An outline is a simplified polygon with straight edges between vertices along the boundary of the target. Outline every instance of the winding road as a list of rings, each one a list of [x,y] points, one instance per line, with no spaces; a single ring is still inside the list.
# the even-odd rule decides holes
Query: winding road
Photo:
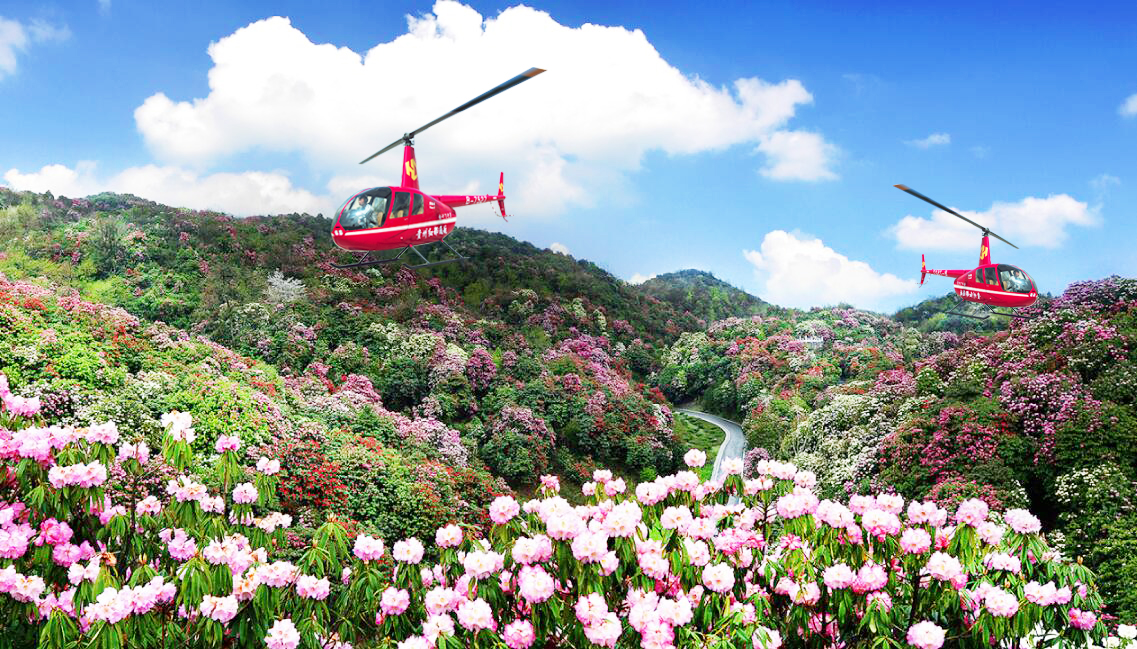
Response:
[[[726,434],[724,441],[720,447],[714,463],[711,479],[715,481],[722,481],[725,477],[722,465],[724,458],[742,458],[745,451],[745,440],[741,427],[738,423],[713,415],[693,410],[680,408],[675,411],[707,421],[723,429]]]

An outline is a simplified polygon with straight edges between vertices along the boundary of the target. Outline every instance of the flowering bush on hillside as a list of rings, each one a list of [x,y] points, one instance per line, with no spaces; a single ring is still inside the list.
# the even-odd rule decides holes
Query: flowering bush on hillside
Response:
[[[0,452],[6,478],[0,513],[0,633],[43,647],[226,647],[271,648],[372,646],[405,649],[440,647],[722,647],[905,646],[936,649],[946,643],[966,647],[1017,646],[1020,640],[1082,644],[1102,641],[1101,600],[1085,567],[1060,562],[1041,537],[1039,520],[1023,509],[993,512],[981,500],[964,501],[955,512],[888,494],[853,497],[847,505],[814,496],[815,476],[790,464],[760,460],[755,478],[743,481],[740,462],[728,468],[725,483],[703,483],[688,470],[631,488],[609,471],[598,469],[584,486],[585,505],[572,506],[559,495],[557,478],[542,477],[540,498],[521,503],[502,495],[488,507],[492,526],[481,540],[454,524],[438,528],[430,548],[416,538],[382,540],[362,533],[352,543],[340,523],[325,522],[293,563],[280,558],[290,517],[271,512],[278,463],[264,456],[254,469],[243,466],[240,439],[219,437],[215,473],[204,481],[185,471],[193,465],[194,422],[186,413],[168,413],[161,456],[181,474],[160,493],[130,492],[129,502],[107,498],[107,466],[117,465],[134,477],[145,472],[153,452],[110,423],[84,428],[30,425],[39,405],[4,392]]]

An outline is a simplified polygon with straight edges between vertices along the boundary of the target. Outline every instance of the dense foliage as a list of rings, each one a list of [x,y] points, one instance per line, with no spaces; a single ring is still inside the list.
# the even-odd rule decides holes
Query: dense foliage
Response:
[[[632,497],[624,481],[601,469],[582,487],[588,503],[574,507],[557,495],[557,478],[542,476],[543,498],[524,503],[501,495],[488,508],[493,527],[478,541],[454,524],[437,527],[430,553],[415,536],[394,542],[388,561],[384,541],[363,533],[353,538],[341,521],[327,521],[305,542],[293,545],[287,533],[293,518],[274,509],[280,462],[264,454],[250,468],[241,438],[224,434],[215,439],[213,466],[195,461],[193,417],[177,411],[162,415],[161,459],[112,421],[86,427],[33,424],[43,405],[39,398],[17,397],[0,384],[0,456],[4,479],[0,525],[0,629],[7,644],[55,649],[71,647],[267,647],[271,649],[377,647],[406,649],[571,646],[675,648],[748,646],[764,649],[832,644],[939,649],[949,637],[954,647],[1084,644],[1102,638],[1101,599],[1085,567],[1062,563],[1039,536],[1040,521],[1022,509],[991,513],[983,500],[964,500],[952,518],[932,502],[905,502],[896,495],[853,498],[847,506],[814,495],[814,475],[789,464],[762,462],[754,480],[741,481],[742,461],[729,460],[724,483],[703,483],[689,470],[638,485]],[[173,471],[164,491],[146,477],[158,461]],[[685,458],[693,468],[707,459],[694,449]],[[189,473],[206,469],[205,482]]]
[[[929,498],[948,508],[967,498],[980,498],[993,507],[1029,507],[1038,513],[1058,548],[1099,571],[1107,599],[1125,619],[1137,615],[1130,582],[1137,571],[1137,546],[1134,541],[1137,464],[1137,355],[1132,342],[1137,333],[1137,281],[1113,277],[1103,281],[1079,283],[1038,309],[1039,317],[990,336],[923,333],[864,313],[816,310],[792,320],[767,318],[715,323],[706,334],[685,334],[672,348],[660,378],[664,392],[675,398],[701,396],[703,402],[723,408],[744,401],[745,430],[756,458],[762,451],[816,472],[821,496],[832,497],[890,488],[909,498]],[[800,343],[811,335],[824,339],[815,350]]]
[[[435,276],[389,267],[365,271],[334,269],[331,262],[347,259],[330,243],[327,220],[304,215],[235,219],[221,214],[174,209],[130,196],[106,194],[78,200],[0,191],[2,232],[20,234],[0,243],[0,271],[15,277],[41,276],[77,290],[85,299],[117,305],[143,322],[168,323],[278,369],[281,377],[304,394],[349,392],[365,380],[388,412],[425,420],[451,431],[454,445],[470,447],[464,455],[519,487],[532,487],[541,471],[555,471],[569,478],[586,475],[598,461],[632,473],[673,471],[679,454],[662,397],[634,381],[656,367],[659,343],[705,323],[610,276],[593,265],[519,243],[503,236],[463,230],[452,241],[471,261],[438,268]],[[213,379],[192,387],[193,399],[174,407],[224,408],[230,417],[255,412],[251,394]],[[526,429],[500,424],[506,407],[529,412]],[[425,444],[427,454],[455,467],[452,452]],[[305,442],[289,447],[326,455],[327,449]],[[216,402],[227,390],[237,402],[230,406]],[[352,416],[342,414],[330,427],[344,427]]]

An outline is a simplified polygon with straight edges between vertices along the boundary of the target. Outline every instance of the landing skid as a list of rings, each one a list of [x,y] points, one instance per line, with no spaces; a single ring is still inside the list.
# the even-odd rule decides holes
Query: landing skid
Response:
[[[469,259],[461,255],[443,239],[437,243],[442,243],[455,257],[432,262],[426,259],[418,248],[427,244],[409,245],[400,249],[396,256],[385,258],[373,258],[371,251],[366,252],[355,262],[347,264],[331,264],[336,268],[343,269],[382,265],[398,262],[408,250],[411,251],[421,259],[422,263],[413,265],[403,264],[404,268],[415,269],[436,266],[457,261]]]
[[[961,310],[964,305],[970,303],[955,295],[956,301],[950,310],[940,312],[950,316],[957,316],[970,318],[978,320],[987,320],[993,315],[1029,320],[1035,317],[1012,312],[1001,311],[996,307],[980,303],[972,303],[977,305],[986,312],[981,315],[972,313],[968,313]]]

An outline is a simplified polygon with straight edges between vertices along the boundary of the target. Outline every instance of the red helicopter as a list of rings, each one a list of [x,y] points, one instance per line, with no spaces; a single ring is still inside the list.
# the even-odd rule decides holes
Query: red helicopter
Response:
[[[927,269],[922,254],[921,286],[927,274],[956,278],[954,284],[957,302],[953,309],[944,313],[979,319],[988,319],[991,314],[1026,319],[1031,317],[1020,313],[999,311],[998,307],[1014,309],[1031,306],[1038,300],[1038,294],[1035,284],[1025,271],[1007,264],[994,264],[990,258],[989,236],[993,236],[1017,249],[1015,245],[1000,236],[949,208],[903,185],[894,186],[979,228],[983,234],[978,267],[972,270],[941,270]],[[955,310],[961,307],[964,301],[977,303],[988,312],[982,316]]]
[[[405,145],[400,186],[370,188],[354,194],[338,209],[332,232],[333,241],[340,249],[365,252],[356,262],[341,265],[333,264],[337,268],[349,268],[398,262],[408,250],[418,255],[422,263],[407,268],[421,268],[465,259],[444,240],[456,227],[455,207],[498,201],[501,217],[506,218],[504,203],[504,173],[499,177],[498,195],[428,195],[420,191],[417,164],[413,147],[413,136],[448,118],[544,72],[538,68],[532,68],[421,127],[404,134],[401,138],[360,162],[365,163],[400,144]],[[432,243],[441,243],[456,256],[430,263],[417,247]],[[398,255],[386,258],[371,257],[371,252],[399,249]]]

